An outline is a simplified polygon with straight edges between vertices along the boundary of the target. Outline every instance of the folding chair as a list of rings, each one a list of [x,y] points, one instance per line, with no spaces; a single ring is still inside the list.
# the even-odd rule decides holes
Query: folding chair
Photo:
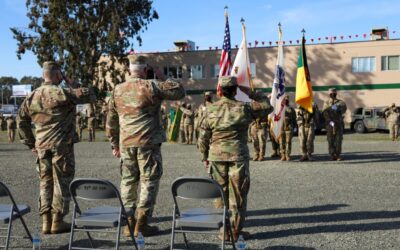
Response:
[[[171,243],[170,249],[174,250],[175,233],[182,233],[184,238],[185,245],[187,249],[189,248],[186,233],[215,234],[215,230],[218,232],[221,227],[223,228],[223,238],[221,244],[221,249],[225,249],[225,233],[227,228],[229,229],[231,242],[234,250],[235,246],[229,216],[226,199],[223,189],[216,181],[208,178],[186,177],[182,177],[175,180],[172,185],[172,193],[174,201],[173,220],[172,224]],[[223,209],[203,208],[193,208],[181,211],[179,209],[177,198],[183,199],[202,200],[208,200],[221,198],[223,202]]]
[[[5,184],[0,181],[0,197],[7,197],[11,200],[11,204],[0,204],[0,221],[4,224],[8,224],[8,227],[4,228],[0,228],[0,230],[7,230],[7,236],[2,235],[0,238],[6,238],[5,245],[0,246],[5,248],[3,249],[8,249],[10,241],[10,238],[18,238],[14,236],[11,236],[12,226],[12,222],[16,219],[20,219],[21,222],[29,239],[32,243],[32,237],[24,221],[22,216],[30,212],[30,207],[24,204],[22,205],[17,205],[11,193]]]
[[[69,243],[69,249],[96,249],[94,246],[93,239],[89,232],[116,233],[116,249],[119,249],[121,229],[121,226],[128,225],[128,217],[134,215],[134,211],[131,209],[127,211],[123,205],[119,191],[112,183],[106,180],[89,178],[73,180],[70,186],[70,191],[74,204],[70,238]],[[117,199],[119,203],[119,207],[107,206],[100,206],[81,211],[77,200],[95,201],[113,199]],[[72,246],[74,233],[79,231],[86,232],[90,243],[91,248],[74,247]],[[129,227],[131,238],[136,249],[138,249],[134,238],[132,227]],[[110,231],[108,229],[117,227],[117,230]]]

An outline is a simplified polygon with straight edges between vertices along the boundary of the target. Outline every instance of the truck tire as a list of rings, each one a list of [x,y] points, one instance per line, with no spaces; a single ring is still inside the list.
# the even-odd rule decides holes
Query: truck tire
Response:
[[[364,124],[363,121],[359,120],[357,121],[356,121],[354,125],[354,129],[356,133],[364,133],[366,129]]]

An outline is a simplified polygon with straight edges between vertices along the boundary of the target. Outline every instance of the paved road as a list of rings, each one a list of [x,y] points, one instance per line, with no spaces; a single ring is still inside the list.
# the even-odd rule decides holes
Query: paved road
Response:
[[[275,160],[269,160],[262,162],[251,162],[251,181],[246,228],[252,235],[252,239],[248,241],[249,249],[400,249],[400,208],[399,201],[400,159],[400,144],[388,141],[385,134],[367,134],[365,135],[345,135],[343,162],[331,162],[326,154],[327,146],[324,136],[318,136],[316,144],[316,161],[311,163],[298,163],[298,141],[294,140],[294,161],[285,163]],[[168,249],[170,233],[172,204],[170,192],[170,185],[175,178],[186,175],[199,176],[206,176],[199,161],[199,154],[194,146],[163,144],[164,170],[158,202],[154,213],[155,219],[162,230],[162,236],[146,238],[146,249]],[[0,180],[7,183],[19,202],[25,202],[31,205],[32,213],[25,217],[32,231],[41,224],[37,213],[38,178],[35,169],[34,160],[29,151],[20,143],[10,144],[0,141]],[[94,177],[110,179],[114,183],[119,184],[119,162],[111,156],[109,144],[103,141],[92,143],[84,142],[77,144],[75,149],[76,155],[77,177]],[[67,249],[69,233],[55,236],[43,236],[43,245],[45,249]],[[197,241],[209,242],[205,244],[192,244],[193,249],[217,249],[217,239],[213,236],[195,236],[190,238]],[[13,245],[17,249],[30,249],[28,241],[16,240]],[[84,243],[85,235],[77,235],[77,242]],[[16,232],[21,233],[21,225],[16,225]],[[105,242],[103,247],[112,247],[111,243]],[[99,235],[102,239],[113,236]],[[125,244],[123,249],[133,249]]]

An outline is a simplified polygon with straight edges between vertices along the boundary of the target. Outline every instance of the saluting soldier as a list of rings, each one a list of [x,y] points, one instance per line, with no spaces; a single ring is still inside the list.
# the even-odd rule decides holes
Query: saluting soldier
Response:
[[[329,149],[329,153],[333,161],[340,161],[341,159],[342,144],[344,128],[344,115],[347,109],[345,102],[337,98],[337,90],[334,88],[329,88],[329,99],[324,104],[322,112],[326,123],[327,137]]]
[[[44,83],[30,94],[26,98],[22,104],[17,117],[17,122],[22,143],[28,146],[37,157],[40,182],[40,188],[39,211],[42,218],[42,234],[48,234],[50,233],[55,234],[70,231],[70,225],[63,221],[63,217],[68,213],[69,209],[70,197],[69,186],[74,177],[75,171],[74,143],[78,142],[75,129],[75,121],[76,105],[90,102],[95,100],[93,92],[87,88],[80,88],[62,75],[59,64],[53,62],[43,62],[43,73]],[[65,89],[58,86],[64,77],[70,88]],[[31,126],[31,122],[34,122],[36,132],[34,136]]]
[[[249,125],[253,120],[259,117],[266,112],[270,112],[272,108],[266,96],[258,96],[248,88],[240,87],[242,91],[255,101],[250,103],[238,102],[235,98],[238,86],[236,77],[230,76],[224,76],[219,79],[222,92],[222,96],[220,100],[207,106],[206,112],[201,123],[200,134],[198,142],[198,147],[202,155],[202,160],[205,167],[210,168],[212,177],[222,186],[228,200],[229,211],[231,224],[233,228],[233,237],[235,242],[241,234],[245,239],[250,235],[246,232],[242,231],[245,219],[247,207],[247,195],[250,187],[249,150],[247,144],[247,133]],[[228,240],[229,236],[226,232],[224,240]],[[222,240],[223,230],[219,235]]]
[[[399,135],[400,115],[400,108],[396,106],[393,102],[391,106],[386,108],[385,111],[385,115],[386,119],[389,129],[389,136],[392,141],[393,141],[397,140]]]
[[[140,231],[145,236],[155,235],[158,231],[158,227],[148,225],[148,220],[152,215],[158,193],[160,180],[163,173],[163,168],[161,152],[161,144],[167,140],[161,121],[161,105],[164,100],[178,100],[184,98],[185,90],[181,84],[170,79],[164,81],[146,80],[148,67],[144,56],[128,55],[130,74],[126,82],[116,85],[109,102],[109,109],[107,120],[106,133],[110,140],[114,157],[121,157],[121,195],[124,206],[137,212],[137,219],[133,216],[129,217],[129,225],[124,228],[123,232],[126,237],[130,235],[129,226],[134,227],[134,234],[136,237]],[[155,70],[158,79],[165,80],[165,77],[160,70]],[[137,193],[140,182],[139,198]]]
[[[186,141],[187,144],[191,144],[193,143],[193,139],[194,121],[194,112],[192,109],[192,108],[191,104],[187,104],[187,108],[181,107],[181,109],[184,114],[183,125],[184,123],[184,129]]]

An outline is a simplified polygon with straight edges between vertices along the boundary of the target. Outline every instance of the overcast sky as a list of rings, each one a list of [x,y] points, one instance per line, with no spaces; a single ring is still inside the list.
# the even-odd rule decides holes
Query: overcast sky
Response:
[[[141,47],[134,43],[134,49],[142,52],[157,51],[166,51],[173,48],[173,40],[193,40],[200,49],[206,49],[210,46],[216,46],[221,47],[223,41],[225,20],[224,19],[224,6],[229,5],[230,23],[232,46],[241,42],[241,30],[240,21],[241,17],[245,18],[247,30],[247,41],[254,43],[254,40],[267,42],[277,40],[277,24],[281,22],[283,29],[283,40],[299,40],[303,28],[307,31],[306,36],[315,39],[335,36],[339,37],[343,35],[348,40],[355,41],[355,35],[360,35],[369,34],[372,27],[389,27],[391,38],[400,38],[400,0],[313,0],[286,0],[274,1],[250,0],[246,1],[234,0],[154,0],[154,7],[159,14],[160,18],[152,22],[142,35],[143,43]],[[15,53],[17,46],[8,27],[27,27],[25,0],[0,0],[0,76],[13,76],[19,79],[25,75],[41,76],[41,71],[34,56],[29,52],[24,55],[22,60],[18,60]],[[351,35],[351,40],[347,37]]]

